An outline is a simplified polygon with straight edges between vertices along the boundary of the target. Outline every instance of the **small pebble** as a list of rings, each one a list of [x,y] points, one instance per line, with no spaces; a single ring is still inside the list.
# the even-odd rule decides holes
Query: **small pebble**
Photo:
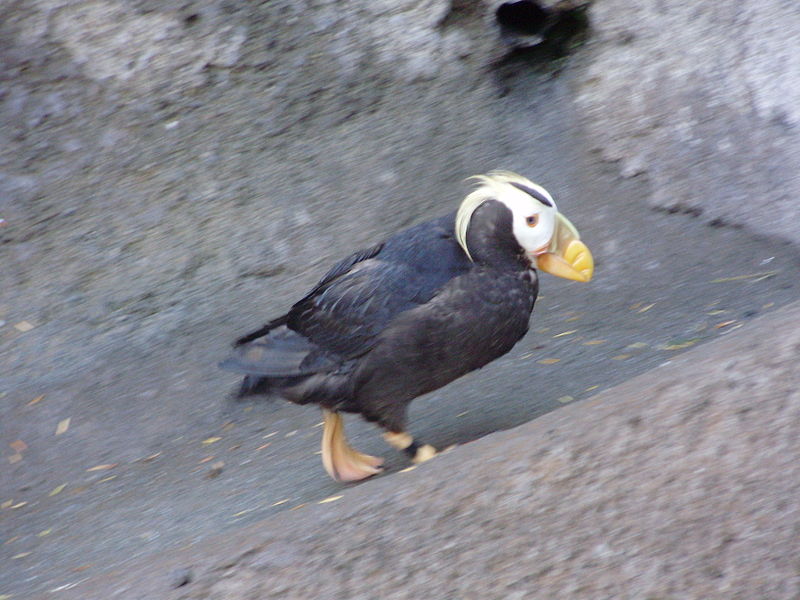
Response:
[[[172,571],[169,576],[170,585],[174,588],[178,588],[189,584],[193,578],[193,574],[191,568],[177,568]]]
[[[212,463],[208,472],[207,475],[208,478],[215,478],[219,476],[222,472],[225,465],[224,461],[219,461]]]

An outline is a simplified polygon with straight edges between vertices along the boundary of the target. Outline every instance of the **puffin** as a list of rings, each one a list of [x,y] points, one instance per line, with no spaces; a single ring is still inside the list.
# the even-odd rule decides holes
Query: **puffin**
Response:
[[[407,430],[407,410],[411,401],[487,364],[507,353],[527,332],[539,285],[537,270],[575,281],[588,282],[593,276],[593,256],[570,221],[560,213],[549,191],[521,175],[507,171],[495,171],[469,178],[476,185],[452,213],[399,231],[377,244],[357,251],[334,265],[305,296],[298,300],[287,312],[235,341],[232,353],[219,367],[245,376],[237,396],[278,396],[296,404],[317,404],[323,412],[322,464],[334,481],[355,482],[382,472],[383,459],[359,452],[350,446],[344,431],[343,413],[355,413],[383,428],[385,442],[419,464],[436,456],[437,449],[414,438]]]

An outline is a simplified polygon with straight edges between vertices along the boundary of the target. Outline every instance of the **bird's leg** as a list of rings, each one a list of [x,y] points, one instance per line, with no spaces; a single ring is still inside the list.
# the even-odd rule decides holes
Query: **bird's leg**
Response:
[[[322,443],[322,458],[324,467],[328,474],[336,481],[357,481],[371,476],[381,472],[383,459],[358,452],[349,445],[345,435],[343,418],[339,413],[323,408],[324,425]]]
[[[395,432],[389,431],[384,434],[384,438],[388,444],[395,448],[404,452],[410,457],[413,463],[418,464],[427,461],[437,455],[437,450],[431,445],[427,444],[421,445],[416,442],[411,435],[406,432]]]

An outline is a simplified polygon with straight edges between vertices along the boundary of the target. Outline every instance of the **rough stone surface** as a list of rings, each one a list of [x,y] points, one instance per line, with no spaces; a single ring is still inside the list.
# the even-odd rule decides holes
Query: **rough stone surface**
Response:
[[[759,233],[800,242],[800,133],[800,4],[781,0],[708,2],[597,0],[591,6],[592,40],[588,53],[590,57],[576,96],[592,144],[609,160],[618,161],[623,176],[647,175],[651,185],[648,201],[656,207],[703,212],[705,220],[745,226]]]
[[[794,599],[800,592],[797,560],[800,553],[800,428],[800,304],[796,303],[631,381],[518,428],[458,448],[413,471],[345,490],[322,505],[307,506],[241,531],[125,567],[120,573],[84,582],[60,594],[60,598],[154,598],[234,600],[250,598],[573,598]],[[173,569],[191,569],[196,578],[173,590]]]
[[[529,336],[504,359],[413,404],[411,428],[420,438],[442,447],[513,427],[646,371],[694,345],[726,335],[757,316],[797,299],[798,248],[753,232],[775,233],[794,209],[781,199],[795,197],[797,169],[790,169],[795,131],[761,114],[736,129],[759,143],[741,147],[743,167],[731,152],[708,153],[730,136],[726,87],[710,89],[707,69],[696,80],[670,76],[686,65],[664,36],[691,36],[677,27],[691,20],[676,0],[660,3],[672,29],[642,17],[643,37],[609,38],[608,31],[647,13],[644,3],[595,2],[594,36],[565,55],[543,45],[512,51],[499,37],[491,17],[497,2],[462,0],[343,0],[244,2],[225,0],[9,0],[0,7],[0,271],[0,597],[62,592],[87,578],[163,549],[194,543],[190,553],[145,584],[174,586],[205,573],[193,563],[208,536],[236,531],[272,515],[281,542],[266,562],[271,570],[294,566],[309,547],[327,549],[339,512],[320,517],[327,527],[296,540],[278,521],[342,489],[323,475],[318,456],[318,412],[282,403],[235,404],[226,398],[236,381],[215,368],[234,336],[280,313],[309,288],[334,260],[399,228],[452,210],[464,191],[463,177],[497,167],[523,172],[548,187],[596,254],[597,277],[588,287],[544,278]],[[681,114],[679,100],[703,93],[723,108],[688,105],[702,116],[686,144],[675,146],[675,128],[631,128],[626,100],[639,81],[611,78],[591,89],[594,75],[627,74],[631,64],[664,69],[667,88],[648,98],[646,119]],[[759,12],[739,37],[748,77],[791,91],[793,68],[773,78],[794,56],[781,54],[794,40],[783,28],[771,33]],[[347,428],[356,447],[386,456],[389,471],[362,493],[372,507],[374,491],[404,501],[416,494],[398,472],[406,464],[400,454],[388,454],[375,428],[352,419]],[[710,228],[702,221],[723,223],[732,180],[758,195],[762,203],[727,227]],[[643,200],[664,208],[658,192],[699,188],[714,208],[682,203],[676,215],[651,210]],[[762,112],[775,102],[793,124],[797,105],[773,91],[757,104]],[[736,90],[738,62],[720,61],[719,79]],[[388,526],[395,537],[436,523],[423,520]],[[623,179],[603,158],[622,161],[627,176],[647,166],[646,176]],[[451,476],[461,477],[460,462],[443,457]],[[410,572],[426,578],[433,568],[406,563]],[[420,486],[421,495],[455,481]],[[731,51],[707,44],[707,57]],[[468,468],[489,477],[477,457]],[[391,540],[379,548],[391,558]],[[66,418],[69,430],[54,435]],[[746,15],[752,3],[737,2]]]
[[[74,371],[78,364],[65,365],[53,343],[60,334],[87,347],[101,348],[131,334],[144,346],[187,327],[209,308],[192,301],[213,287],[222,295],[238,285],[258,284],[277,274],[301,277],[294,265],[326,262],[369,240],[373,231],[391,231],[409,218],[403,210],[386,210],[384,202],[420,197],[425,210],[435,209],[440,193],[470,173],[500,162],[495,149],[481,146],[496,125],[489,108],[497,94],[485,68],[497,43],[491,32],[480,29],[488,7],[478,3],[463,10],[444,0],[393,2],[316,2],[313,7],[287,0],[266,3],[192,2],[171,6],[150,2],[35,0],[0,5],[0,49],[3,86],[0,105],[0,205],[4,251],[0,288],[21,289],[35,281],[39,291],[26,295],[26,316],[38,326],[30,336],[16,340],[10,370],[24,379],[27,366],[37,361],[52,373]],[[404,148],[424,148],[425,172]],[[19,307],[0,305],[0,317],[13,322]],[[326,225],[305,236],[304,231],[324,218]],[[355,231],[348,241],[340,233],[351,226]],[[386,193],[403,182],[404,194]],[[359,227],[352,227],[352,212],[359,213]]]

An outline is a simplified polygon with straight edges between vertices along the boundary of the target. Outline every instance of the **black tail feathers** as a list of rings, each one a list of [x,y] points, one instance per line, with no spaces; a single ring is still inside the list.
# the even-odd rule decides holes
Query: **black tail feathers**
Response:
[[[239,338],[234,342],[234,346],[239,346],[247,343],[264,336],[274,329],[287,323],[288,319],[288,314],[286,314],[269,322],[257,330],[247,334]]]

